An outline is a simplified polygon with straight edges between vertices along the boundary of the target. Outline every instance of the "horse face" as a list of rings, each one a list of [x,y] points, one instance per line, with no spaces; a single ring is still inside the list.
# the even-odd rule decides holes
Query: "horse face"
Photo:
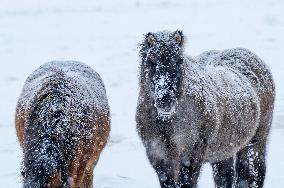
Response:
[[[145,45],[148,47],[145,60],[145,64],[147,72],[147,80],[151,83],[148,83],[151,91],[151,95],[154,100],[154,104],[157,110],[158,116],[159,119],[166,120],[170,118],[174,113],[176,104],[180,89],[182,73],[181,68],[183,61],[182,51],[182,47],[183,37],[181,31],[177,31],[173,33],[165,33],[168,35],[159,35],[159,33],[154,34],[150,33],[146,35],[146,41]]]

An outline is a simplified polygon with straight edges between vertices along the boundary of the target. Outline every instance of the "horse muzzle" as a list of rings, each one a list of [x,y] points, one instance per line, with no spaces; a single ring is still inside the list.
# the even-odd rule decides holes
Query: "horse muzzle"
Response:
[[[155,101],[155,106],[157,110],[157,114],[158,114],[157,118],[161,120],[167,120],[171,119],[174,113],[175,113],[176,107],[176,100],[171,99],[167,101],[164,101],[159,99]]]

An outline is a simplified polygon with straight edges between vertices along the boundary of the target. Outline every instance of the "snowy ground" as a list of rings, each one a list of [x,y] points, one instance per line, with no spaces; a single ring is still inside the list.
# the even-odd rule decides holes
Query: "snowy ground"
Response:
[[[14,114],[16,102],[26,77],[41,64],[51,60],[69,59],[84,61],[99,72],[105,82],[112,113],[112,130],[109,144],[105,149],[95,170],[95,186],[99,188],[158,188],[158,181],[146,158],[144,150],[136,132],[134,118],[137,96],[137,84],[138,60],[137,44],[142,38],[142,34],[149,31],[182,29],[187,36],[186,52],[194,57],[206,49],[222,49],[239,46],[248,48],[255,52],[264,59],[271,68],[274,76],[277,88],[277,97],[273,127],[269,140],[267,177],[265,183],[266,187],[282,187],[284,183],[284,162],[283,158],[284,150],[282,144],[284,140],[284,85],[281,79],[284,79],[284,62],[282,57],[284,52],[284,0],[278,0],[190,0],[113,0],[45,0],[40,1],[34,0],[0,0],[0,6],[0,169],[0,185],[8,188],[21,187],[21,181],[19,173],[21,158],[21,151],[16,140],[14,125]],[[210,165],[205,165],[200,180],[199,187],[204,188],[213,187]]]

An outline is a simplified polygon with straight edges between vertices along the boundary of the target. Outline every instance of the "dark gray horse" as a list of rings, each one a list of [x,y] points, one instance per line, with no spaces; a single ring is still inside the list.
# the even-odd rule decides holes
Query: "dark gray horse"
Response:
[[[221,51],[210,51],[203,53],[194,59],[183,54],[184,37],[181,31],[171,32],[164,31],[155,33],[148,33],[141,45],[140,55],[142,59],[140,66],[140,76],[139,80],[140,88],[136,117],[138,132],[146,149],[147,155],[159,178],[161,187],[182,188],[196,187],[201,165],[208,162],[212,165],[216,187],[237,187],[242,188],[253,187],[258,188],[263,186],[266,168],[265,161],[266,143],[272,119],[275,94],[274,84],[270,70],[261,59],[248,50],[240,48]]]

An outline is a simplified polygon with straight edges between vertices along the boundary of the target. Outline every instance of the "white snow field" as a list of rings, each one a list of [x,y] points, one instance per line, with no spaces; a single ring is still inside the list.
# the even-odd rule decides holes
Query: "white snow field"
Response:
[[[235,47],[244,47],[250,49],[264,59],[271,69],[275,79],[277,92],[273,126],[269,139],[267,157],[267,176],[265,182],[265,188],[281,188],[284,184],[284,82],[284,0],[156,0],[52,0],[0,0],[0,187],[11,188],[21,187],[20,165],[22,153],[16,138],[14,123],[15,106],[25,80],[30,73],[45,62],[53,60],[78,60],[86,63],[95,69],[104,80],[111,109],[112,129],[109,143],[103,152],[95,169],[94,187],[99,188],[159,188],[158,180],[146,157],[145,150],[136,132],[135,116],[138,88],[138,69],[139,59],[137,45],[142,39],[144,33],[151,31],[181,29],[187,37],[186,52],[193,57],[206,50],[213,49],[220,50]],[[207,188],[214,187],[210,166],[205,164],[199,182],[199,188]]]

